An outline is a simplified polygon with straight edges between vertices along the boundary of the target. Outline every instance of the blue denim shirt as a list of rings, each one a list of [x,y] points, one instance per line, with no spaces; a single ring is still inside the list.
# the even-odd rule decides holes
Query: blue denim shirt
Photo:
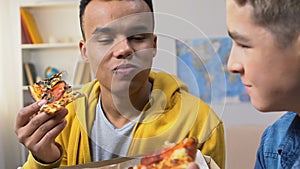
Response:
[[[289,112],[284,115],[272,125],[267,128],[262,136],[260,146],[257,153],[257,158],[256,160],[255,169],[298,169],[300,168],[300,125],[300,118],[297,114],[292,112]]]

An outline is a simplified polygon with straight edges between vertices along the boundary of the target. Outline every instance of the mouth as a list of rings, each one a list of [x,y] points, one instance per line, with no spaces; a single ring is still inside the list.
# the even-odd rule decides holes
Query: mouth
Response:
[[[116,73],[128,74],[132,72],[133,70],[137,68],[137,66],[134,66],[136,65],[125,63],[127,64],[120,64],[116,66],[113,68],[113,72]]]
[[[243,85],[248,88],[252,86],[251,85],[247,83],[243,82],[242,83]]]
[[[251,87],[251,85],[243,83],[245,87]]]
[[[243,83],[245,87],[245,91],[249,94],[250,94],[250,92],[252,85],[251,85],[244,83]]]

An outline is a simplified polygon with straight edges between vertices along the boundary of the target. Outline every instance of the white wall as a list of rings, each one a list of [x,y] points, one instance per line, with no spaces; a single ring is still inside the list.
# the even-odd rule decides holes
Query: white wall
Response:
[[[16,114],[22,104],[21,93],[21,64],[19,56],[20,56],[20,51],[18,46],[19,26],[17,22],[10,18],[17,18],[17,13],[18,7],[15,0],[0,0],[0,38],[1,36],[0,45],[0,64],[1,62],[0,71],[0,169],[13,169],[17,167],[20,162],[20,148],[13,130],[15,121]]]
[[[175,52],[175,43],[174,39],[180,40],[198,38],[205,36],[210,37],[220,37],[227,36],[225,10],[225,0],[186,0],[182,1],[166,0],[153,0],[154,9],[156,13],[156,33],[165,35],[172,36],[167,38],[160,36],[158,37],[159,41],[159,46],[160,51],[155,59],[154,66],[161,67],[171,73],[176,74],[176,57],[174,56]],[[166,53],[172,53],[166,57],[165,55]]]

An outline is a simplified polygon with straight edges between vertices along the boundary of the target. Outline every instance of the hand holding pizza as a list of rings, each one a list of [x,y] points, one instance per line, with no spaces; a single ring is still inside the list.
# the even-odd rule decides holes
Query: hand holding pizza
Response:
[[[61,151],[59,145],[55,144],[55,139],[64,128],[67,122],[66,123],[65,117],[68,112],[65,106],[83,95],[78,92],[71,92],[71,86],[61,79],[63,74],[61,72],[54,75],[51,78],[40,81],[29,86],[29,91],[33,98],[36,102],[20,110],[17,116],[15,128],[15,132],[18,138],[19,142],[23,144],[32,154],[38,161],[45,163],[50,163],[55,161],[59,159],[61,155]]]
[[[52,115],[50,115],[44,112],[39,111],[42,105],[43,105],[47,102],[43,100],[43,101],[36,102],[20,110],[17,116],[15,128],[15,132],[18,138],[19,142],[23,144],[33,155],[38,161],[45,163],[50,163],[55,161],[60,158],[61,152],[59,148],[55,143],[55,139],[58,135],[64,128],[66,124],[66,122],[64,118],[67,114],[67,110],[63,109],[56,113]]]

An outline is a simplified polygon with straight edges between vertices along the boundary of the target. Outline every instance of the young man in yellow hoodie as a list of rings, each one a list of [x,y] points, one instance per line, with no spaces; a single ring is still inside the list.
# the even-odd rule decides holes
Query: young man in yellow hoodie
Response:
[[[151,0],[128,0],[124,1],[108,0],[82,0],[80,6],[80,20],[83,38],[80,42],[80,48],[83,59],[89,62],[96,78],[80,90],[87,96],[68,105],[66,109],[51,115],[41,112],[29,120],[32,115],[38,112],[40,106],[46,103],[43,101],[35,103],[22,109],[18,114],[16,125],[16,133],[20,141],[31,151],[24,168],[51,168],[61,166],[67,166],[109,159],[117,157],[140,155],[158,149],[167,141],[177,143],[188,137],[196,137],[199,142],[198,147],[203,154],[211,156],[221,168],[225,168],[225,149],[223,123],[209,106],[198,98],[188,93],[187,86],[174,76],[161,72],[151,72],[152,61],[157,49],[157,36],[153,33],[154,27],[154,21],[152,4]]]

